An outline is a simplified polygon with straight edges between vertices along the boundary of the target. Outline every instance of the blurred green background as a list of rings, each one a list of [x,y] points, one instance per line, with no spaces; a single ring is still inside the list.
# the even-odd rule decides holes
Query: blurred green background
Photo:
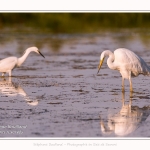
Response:
[[[108,28],[149,28],[150,26],[150,13],[43,13],[39,12],[41,13],[0,13],[0,29],[2,29],[8,27],[12,27],[20,29],[25,27],[28,28],[32,27],[36,30],[44,31],[48,30],[53,33],[61,33],[90,32],[96,32],[103,29]]]

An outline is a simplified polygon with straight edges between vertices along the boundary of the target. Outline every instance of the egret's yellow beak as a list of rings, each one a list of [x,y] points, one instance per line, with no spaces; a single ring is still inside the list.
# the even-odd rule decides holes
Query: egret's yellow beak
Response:
[[[104,59],[104,57],[101,61],[100,59],[100,62],[98,66],[98,70],[97,74],[98,74],[101,67],[103,63]]]

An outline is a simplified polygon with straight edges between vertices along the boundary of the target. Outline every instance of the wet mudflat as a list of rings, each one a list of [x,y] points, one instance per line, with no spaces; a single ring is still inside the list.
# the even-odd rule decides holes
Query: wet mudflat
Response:
[[[125,82],[125,93],[122,93],[121,88],[121,76],[119,72],[109,69],[105,61],[98,75],[97,74],[97,69],[99,61],[99,57],[102,51],[108,49],[112,51],[118,48],[123,47],[130,49],[140,56],[150,65],[150,55],[149,32],[136,30],[124,30],[126,31],[110,32],[104,32],[97,34],[54,35],[48,34],[14,33],[10,34],[6,32],[0,34],[1,39],[0,48],[0,59],[10,56],[21,56],[25,49],[33,45],[38,47],[45,56],[45,59],[35,53],[31,53],[24,64],[19,68],[14,69],[12,73],[13,77],[9,78],[8,75],[4,78],[0,78],[0,137],[150,137],[150,132],[150,78],[142,75],[132,79],[134,92],[130,98],[129,85],[128,81]]]

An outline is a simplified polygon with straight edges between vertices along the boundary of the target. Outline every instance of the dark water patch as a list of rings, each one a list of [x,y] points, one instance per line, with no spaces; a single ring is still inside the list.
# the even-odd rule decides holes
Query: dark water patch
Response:
[[[37,68],[33,67],[35,68],[29,67],[22,67],[17,70],[19,70],[26,71],[31,70],[35,71],[36,70],[41,68]]]
[[[78,119],[78,121],[100,121],[100,118],[96,118],[92,119],[94,118],[91,118],[87,119]]]
[[[98,76],[104,76],[104,75],[99,73],[99,74],[96,75]]]
[[[63,75],[51,75],[50,78],[65,78],[65,76]]]
[[[30,101],[28,100],[27,102],[29,103],[32,103],[35,102],[34,100],[33,101],[31,100]],[[37,102],[37,101],[36,102]]]
[[[141,92],[134,91],[134,94],[137,94],[142,95],[147,93]],[[145,91],[144,89],[143,91]]]
[[[95,90],[96,93],[101,92],[107,92],[103,90],[105,89],[97,88],[99,89],[93,88],[91,89]]]
[[[72,103],[79,103],[81,101],[72,101]]]
[[[82,75],[75,75],[77,76],[73,76],[73,78],[79,78],[84,76]]]
[[[75,66],[75,65],[71,67],[74,69],[87,69],[87,67],[79,66]]]
[[[146,96],[137,96],[141,99],[150,99],[150,97]]]
[[[85,63],[87,61],[82,59],[78,59],[76,60],[70,60],[73,61],[75,63]]]
[[[80,95],[84,94],[82,95],[90,93],[90,91],[84,91],[80,93]]]
[[[103,76],[108,76],[108,74],[103,74]]]
[[[85,91],[81,89],[79,90],[71,90],[74,92],[80,92],[80,94],[84,94],[89,93],[89,91]]]
[[[113,89],[109,92],[112,92],[121,91],[121,87],[120,89]]]
[[[64,104],[61,102],[57,102],[53,103],[51,102],[46,104],[53,104],[51,105],[58,104]]]
[[[119,78],[121,76],[113,76],[113,78]]]
[[[109,107],[105,107],[104,109],[109,109]],[[106,102],[105,100],[104,102]]]
[[[18,79],[37,79],[41,78],[40,79],[49,77],[46,75],[44,76],[43,74],[42,76],[36,75],[30,75],[32,76],[26,75],[23,76],[19,75],[20,76],[16,75],[14,77],[14,75],[11,77]]]
[[[39,132],[32,132],[31,134],[38,136],[42,136],[41,135]]]
[[[3,95],[0,97],[9,97],[4,95]]]

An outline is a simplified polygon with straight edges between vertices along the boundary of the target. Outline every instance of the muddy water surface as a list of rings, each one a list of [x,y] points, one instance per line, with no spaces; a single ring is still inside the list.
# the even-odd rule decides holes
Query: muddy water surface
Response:
[[[124,47],[132,50],[140,56],[150,65],[150,46],[149,42],[150,38],[149,32],[141,30],[119,30],[121,31],[106,32],[102,32],[98,34],[76,34],[70,35],[66,34],[54,35],[46,33],[41,34],[29,33],[28,34],[15,32],[10,34],[9,32],[5,31],[0,34],[1,41],[0,46],[0,59],[10,56],[21,56],[24,50],[31,46],[37,46],[45,56],[45,59],[37,54],[31,53],[24,64],[19,68],[14,69],[12,73],[13,77],[9,78],[7,74],[5,78],[0,78],[0,137],[150,137],[150,86],[150,81],[149,77],[141,76],[132,79],[134,91],[131,99],[130,97],[128,80],[125,83],[125,93],[122,93],[121,88],[121,77],[119,72],[109,69],[105,61],[98,76],[97,73],[97,68],[99,61],[99,57],[102,51],[108,49],[112,51],[120,47]]]

